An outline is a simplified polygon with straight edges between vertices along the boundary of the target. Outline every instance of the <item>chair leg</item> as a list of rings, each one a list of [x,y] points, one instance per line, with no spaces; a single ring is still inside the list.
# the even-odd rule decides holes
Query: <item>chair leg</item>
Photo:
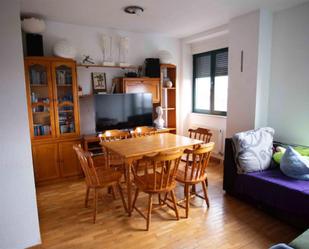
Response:
[[[115,187],[113,184],[111,187],[111,193],[114,200],[116,200],[116,195],[115,194],[116,192]]]
[[[177,205],[176,198],[174,190],[171,191],[172,200],[174,205],[174,210],[175,208],[174,212],[175,210],[176,219],[179,220],[179,215]]]
[[[85,200],[85,205],[86,209],[88,206],[88,202],[90,189],[87,185]]]
[[[135,207],[136,201],[139,194],[139,188],[136,188],[135,194],[132,206],[132,212]]]
[[[123,205],[123,206],[125,210],[126,213],[127,211],[127,207],[125,202],[123,192],[120,184],[118,181],[117,185],[121,198]]]
[[[93,223],[97,222],[96,221],[97,210],[97,206],[98,192],[96,188],[94,190],[94,201],[93,216]]]
[[[195,185],[192,185],[191,193],[194,194],[196,194],[196,189]]]
[[[127,182],[127,173],[125,165],[123,165],[123,171],[124,181]]]
[[[165,193],[164,199],[164,203],[166,203],[168,195],[168,193]]]
[[[208,209],[209,207],[210,206],[208,197],[206,184],[205,181],[202,181],[202,185],[205,199]]]
[[[190,194],[190,190],[189,192],[190,186],[187,184],[185,184],[185,190],[186,206],[186,213],[185,217],[188,218],[189,214],[189,208]]]
[[[208,186],[208,178],[207,177],[205,181],[207,188]]]
[[[147,232],[149,229],[151,217],[152,205],[152,194],[149,194],[148,210],[147,220],[147,224],[146,228]]]

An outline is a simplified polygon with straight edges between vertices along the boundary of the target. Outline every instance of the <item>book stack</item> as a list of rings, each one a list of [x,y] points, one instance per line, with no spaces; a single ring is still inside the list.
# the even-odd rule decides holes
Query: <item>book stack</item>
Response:
[[[47,81],[47,79],[46,72],[44,71],[40,71],[33,69],[31,70],[30,71],[30,80],[31,84],[38,85],[45,85]]]
[[[39,136],[50,135],[51,134],[51,130],[49,125],[36,124],[35,126],[34,124],[34,134],[35,136]]]
[[[72,75],[70,71],[66,70],[57,70],[56,75],[57,84],[60,85],[71,85],[72,83]]]

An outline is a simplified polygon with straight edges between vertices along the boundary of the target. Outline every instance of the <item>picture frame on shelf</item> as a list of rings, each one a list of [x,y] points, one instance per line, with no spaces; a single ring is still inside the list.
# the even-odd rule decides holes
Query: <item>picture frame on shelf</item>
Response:
[[[94,94],[98,94],[107,93],[106,80],[106,74],[103,72],[92,72],[91,75],[92,80],[93,92]]]

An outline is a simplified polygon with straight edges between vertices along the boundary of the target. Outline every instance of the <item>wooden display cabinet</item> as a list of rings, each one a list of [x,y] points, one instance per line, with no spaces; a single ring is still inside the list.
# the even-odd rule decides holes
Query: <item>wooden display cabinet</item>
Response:
[[[58,179],[70,176],[76,176],[81,174],[80,168],[74,153],[72,146],[76,143],[80,143],[79,107],[78,102],[78,90],[76,72],[76,64],[74,60],[52,57],[25,57],[25,68],[26,88],[28,108],[29,122],[31,136],[34,168],[36,178],[36,182],[41,182]]]

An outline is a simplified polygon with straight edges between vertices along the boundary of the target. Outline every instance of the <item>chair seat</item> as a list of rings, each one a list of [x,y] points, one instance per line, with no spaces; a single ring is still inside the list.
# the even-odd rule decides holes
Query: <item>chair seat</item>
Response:
[[[176,187],[176,183],[174,180],[171,185],[164,189],[160,190],[158,190],[160,187],[160,175],[159,173],[155,173],[157,174],[156,179],[156,190],[154,184],[154,179],[155,175],[154,173],[152,174],[144,175],[135,177],[135,185],[144,192],[147,193],[151,193],[168,192],[175,188]],[[164,182],[165,184],[165,179]]]
[[[113,183],[118,182],[122,176],[122,173],[118,171],[116,171],[112,169],[105,169],[97,168],[97,173],[99,180],[100,185],[105,186],[105,185],[109,185]]]
[[[192,172],[192,168],[190,166],[187,170],[187,174],[185,173],[186,171],[186,165],[180,165],[176,174],[176,180],[183,183],[192,183],[192,184],[200,182],[206,180],[207,176],[206,172],[199,177],[199,178],[192,180],[191,177]],[[194,169],[193,176],[195,176],[196,172]]]

